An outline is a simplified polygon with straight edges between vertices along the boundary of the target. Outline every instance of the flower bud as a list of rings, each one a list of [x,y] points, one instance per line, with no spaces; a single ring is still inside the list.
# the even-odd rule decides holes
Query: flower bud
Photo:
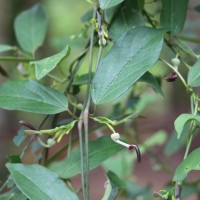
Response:
[[[175,66],[179,66],[180,65],[180,61],[179,58],[173,58],[171,61],[172,65]]]
[[[103,38],[100,38],[98,42],[100,46],[105,46],[107,42],[106,43],[106,39],[102,37]]]
[[[114,141],[116,141],[120,139],[120,134],[118,133],[115,133],[111,134],[111,139]]]
[[[47,145],[50,147],[54,146],[56,143],[56,141],[54,139],[50,138],[47,140]]]

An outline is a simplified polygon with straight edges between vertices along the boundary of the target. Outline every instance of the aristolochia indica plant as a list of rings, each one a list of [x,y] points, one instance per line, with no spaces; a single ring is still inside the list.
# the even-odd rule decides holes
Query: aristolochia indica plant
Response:
[[[0,85],[0,107],[9,110],[20,110],[25,112],[42,114],[46,117],[34,128],[33,123],[23,120],[19,122],[21,128],[13,140],[15,145],[23,147],[20,155],[10,156],[10,161],[5,165],[10,174],[0,190],[0,199],[39,200],[90,200],[90,170],[102,165],[108,179],[102,200],[109,200],[116,199],[120,195],[128,199],[152,199],[153,196],[148,188],[142,188],[136,185],[132,172],[135,161],[142,162],[141,155],[147,152],[154,158],[162,170],[166,169],[165,164],[160,161],[152,149],[156,145],[162,145],[165,141],[166,135],[163,131],[159,131],[145,141],[141,140],[131,122],[137,118],[141,117],[140,112],[155,99],[152,91],[147,93],[148,86],[152,87],[155,92],[164,97],[160,84],[164,68],[169,68],[170,73],[165,77],[166,81],[177,85],[177,79],[181,81],[190,98],[191,110],[187,113],[180,114],[174,122],[174,126],[177,136],[171,138],[164,149],[168,154],[172,154],[185,145],[185,154],[182,161],[172,173],[173,177],[170,185],[153,194],[155,198],[169,200],[180,200],[181,195],[195,193],[199,198],[198,182],[190,184],[187,180],[187,175],[194,170],[200,170],[200,148],[190,151],[191,144],[200,127],[199,104],[200,99],[196,90],[200,85],[200,56],[186,44],[184,40],[196,42],[194,38],[188,38],[181,35],[184,26],[189,0],[101,0],[97,1],[87,1],[90,9],[81,19],[85,26],[82,32],[85,42],[81,53],[77,53],[77,57],[69,64],[68,58],[71,50],[67,44],[58,52],[52,56],[41,59],[38,58],[38,48],[43,45],[48,25],[48,17],[43,7],[38,4],[16,16],[14,23],[14,30],[18,46],[0,44],[0,53],[7,52],[6,56],[1,56],[0,74],[5,77],[5,81]],[[99,116],[97,111],[99,103],[103,105],[110,103],[112,109],[107,116]],[[28,154],[27,150],[31,150],[36,159],[31,166],[23,162],[24,155]],[[74,188],[70,181],[76,174],[81,174],[81,188]],[[11,77],[4,66],[5,61],[8,65],[12,61],[16,66],[16,71]],[[159,77],[155,77],[151,70],[154,65],[159,69]],[[43,125],[48,119],[52,120],[51,126],[44,130]],[[63,160],[55,161],[65,151],[67,155]],[[80,70],[83,66],[87,67],[84,74]],[[49,153],[48,148],[54,148],[53,153]],[[95,134],[96,130],[101,130],[101,134]],[[82,101],[79,95],[80,91],[83,95]],[[188,58],[193,58],[192,65]],[[102,132],[107,127],[107,134]],[[72,133],[78,130],[78,135]],[[195,9],[199,12],[199,5]],[[134,150],[134,153],[126,150]],[[64,119],[60,117],[61,112]],[[93,139],[89,139],[91,134]],[[188,188],[193,188],[192,192]]]

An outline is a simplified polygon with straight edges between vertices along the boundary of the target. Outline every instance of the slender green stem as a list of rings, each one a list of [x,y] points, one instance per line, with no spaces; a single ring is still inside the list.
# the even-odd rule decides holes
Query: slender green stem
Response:
[[[190,129],[188,135],[188,140],[185,153],[184,158],[185,159],[186,159],[189,153],[190,148],[193,138],[196,128],[196,126],[195,121],[192,121],[191,124]],[[197,99],[196,95],[195,97],[191,96],[190,98],[191,102],[191,110],[192,114],[196,115],[197,113],[198,105],[198,101],[195,99]]]
[[[95,71],[97,71],[99,63],[100,63],[101,56],[103,47],[104,46],[100,46],[99,48],[97,61],[96,64]]]
[[[88,72],[89,74],[87,88],[85,101],[82,115],[83,119],[82,117],[84,127],[85,141],[85,167],[86,165],[85,172],[86,176],[85,177],[85,182],[86,200],[89,200],[89,190],[90,186],[89,181],[90,174],[89,165],[89,146],[88,129],[88,124],[90,100],[91,84],[92,76],[92,72],[93,54],[94,36],[94,27],[92,24],[91,30],[90,43],[89,60],[89,68]],[[93,18],[95,18],[96,14],[96,8],[94,8],[93,14]]]
[[[89,42],[87,42],[87,45],[86,43],[85,48],[81,54],[75,59],[74,59],[70,65],[70,71],[69,69],[70,75],[69,77],[70,77],[65,90],[63,91],[68,91],[73,81],[75,76],[80,68],[84,58],[88,51]],[[74,64],[75,66],[75,67],[73,71],[72,71]],[[76,66],[75,64],[76,62]]]
[[[43,158],[39,159],[38,163],[40,164],[42,161],[45,165],[47,158],[48,160],[48,155],[49,149],[47,148],[43,148],[42,153],[42,157]],[[37,130],[40,130],[44,124],[50,116],[51,115],[46,115],[44,119],[42,121]],[[54,123],[54,119],[57,118],[57,115],[55,115],[52,123]]]
[[[72,112],[68,109],[67,111],[74,119],[78,120],[78,117]]]
[[[85,184],[84,169],[84,158],[83,143],[83,133],[82,128],[83,122],[81,118],[78,123],[79,140],[80,151],[81,167],[81,178],[82,188],[83,200],[86,200],[85,188]]]
[[[21,160],[24,156],[27,150],[34,140],[34,136],[32,136],[29,140],[28,142],[23,149],[20,155],[20,158]]]
[[[192,133],[192,131],[188,134],[191,134],[191,136],[190,135],[189,140],[187,144],[186,149],[184,156],[184,161],[186,159],[189,153],[190,148],[193,138],[193,134],[190,133]],[[191,128],[191,130],[192,130],[192,129]]]
[[[72,134],[69,134],[69,140],[68,145],[67,156],[69,156],[71,152],[72,144]]]
[[[49,73],[49,74],[46,75],[55,81],[60,83],[64,83],[66,80],[66,78],[61,79],[61,78],[55,76]]]
[[[0,57],[0,61],[13,62],[23,62],[27,63],[34,60],[35,59],[23,58],[15,57],[11,57],[7,56],[9,57]]]
[[[68,91],[73,81],[75,76],[79,70],[81,66],[82,62],[84,58],[84,56],[83,56],[81,57],[80,57],[76,65],[74,70],[73,71],[70,76],[70,78],[67,84],[65,91]],[[87,55],[85,54],[87,53],[83,54],[83,55]]]
[[[86,167],[85,172],[86,176],[85,177],[87,178],[85,178],[86,200],[89,200],[89,191],[90,185],[89,183],[91,182],[89,181],[90,179],[89,161],[89,144],[88,129],[88,111],[89,113],[88,109],[85,109],[83,116],[84,131],[85,137],[85,164]]]
[[[191,38],[183,36],[178,36],[179,39],[189,42],[196,43],[200,43],[200,39],[195,38]]]

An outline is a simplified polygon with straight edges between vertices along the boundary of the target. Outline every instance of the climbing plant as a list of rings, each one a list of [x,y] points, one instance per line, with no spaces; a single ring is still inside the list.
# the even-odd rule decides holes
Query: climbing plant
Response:
[[[198,183],[187,183],[187,175],[194,170],[200,170],[200,148],[191,151],[190,147],[194,138],[198,133],[200,125],[199,106],[199,96],[196,88],[200,86],[200,67],[199,54],[186,43],[190,40],[198,45],[199,41],[182,35],[188,7],[188,0],[107,0],[92,1],[88,0],[88,4],[90,8],[81,19],[84,26],[82,33],[85,43],[71,63],[67,62],[73,49],[67,44],[58,52],[48,57],[41,58],[39,49],[44,43],[48,26],[48,14],[40,3],[16,15],[14,22],[14,32],[18,46],[7,44],[0,44],[0,53],[8,53],[0,55],[0,74],[5,77],[5,81],[0,85],[0,108],[10,110],[19,110],[25,112],[41,114],[45,116],[41,123],[34,127],[33,122],[23,120],[19,122],[21,128],[13,139],[14,144],[21,148],[21,155],[12,155],[5,166],[9,172],[7,180],[1,187],[0,199],[39,200],[76,200],[80,198],[86,200],[90,199],[90,171],[99,166],[103,166],[107,179],[105,190],[102,200],[111,200],[121,196],[127,199],[135,199],[139,196],[143,199],[153,199],[153,197],[160,199],[179,199],[187,193],[196,193],[199,198]],[[152,195],[148,187],[143,188],[138,186],[133,180],[132,170],[135,165],[142,162],[142,155],[147,153],[154,157],[163,170],[165,167],[152,150],[155,145],[162,145],[166,140],[166,133],[160,130],[144,141],[133,127],[132,122],[136,119],[142,117],[141,113],[149,103],[153,102],[156,93],[165,99],[165,93],[161,87],[163,81],[171,82],[175,85],[180,80],[190,100],[191,110],[186,113],[180,113],[174,123],[175,132],[165,147],[165,151],[172,154],[184,145],[185,153],[182,161],[172,173],[171,183]],[[70,179],[81,173],[81,188],[74,188]],[[23,159],[30,149],[36,159],[32,164],[26,164]],[[4,68],[4,63],[14,63],[17,69],[13,75]],[[104,108],[107,104],[111,105],[110,113],[105,116],[98,113],[98,107]],[[167,67],[170,71],[164,81],[162,73],[153,74],[155,66],[160,71]],[[44,123],[48,120],[52,121],[47,129],[43,128]],[[56,159],[66,152],[66,157],[59,161]],[[94,133],[98,130],[103,130],[101,136]],[[55,148],[54,153],[49,153],[50,148]],[[195,11],[199,13],[199,6],[197,6]],[[149,86],[153,89],[149,95]],[[62,112],[64,119],[60,117]],[[192,192],[188,188],[193,188]]]

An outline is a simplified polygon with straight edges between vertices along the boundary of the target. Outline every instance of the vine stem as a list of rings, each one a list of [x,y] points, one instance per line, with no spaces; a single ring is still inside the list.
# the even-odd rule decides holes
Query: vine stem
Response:
[[[193,139],[194,133],[196,128],[195,123],[196,122],[192,121],[190,130],[188,136],[188,140],[185,153],[184,158],[185,159],[186,159],[189,153],[189,150]],[[195,100],[191,95],[190,99],[191,103],[191,110],[192,114],[196,115],[197,113],[198,105],[198,101],[197,101],[195,96]]]
[[[85,197],[86,199],[85,194],[85,185],[84,170],[84,158],[83,143],[83,136],[82,138],[83,132],[82,130],[83,122],[81,118],[78,123],[79,140],[80,152],[81,168],[81,178],[82,188],[83,200],[86,200]]]
[[[92,72],[92,67],[93,55],[94,35],[94,27],[92,24],[91,29],[90,43],[89,52],[89,68],[88,72],[89,74],[87,88],[86,95],[82,111],[79,118],[78,127],[79,132],[80,148],[81,165],[81,169],[82,173],[81,174],[82,183],[83,199],[85,200],[89,200],[89,150],[88,127],[88,119],[89,115],[90,97],[91,88]],[[84,125],[84,129],[85,141],[84,140],[85,145],[83,145],[83,133],[82,129]],[[94,7],[93,16],[94,19],[96,16],[96,7]],[[84,158],[84,151],[85,153],[85,160]],[[84,149],[82,148],[85,147]],[[85,173],[85,177],[84,175]]]
[[[196,43],[200,43],[200,39],[196,38],[191,38],[183,36],[178,36],[178,38],[180,38],[182,40],[189,42]]]

